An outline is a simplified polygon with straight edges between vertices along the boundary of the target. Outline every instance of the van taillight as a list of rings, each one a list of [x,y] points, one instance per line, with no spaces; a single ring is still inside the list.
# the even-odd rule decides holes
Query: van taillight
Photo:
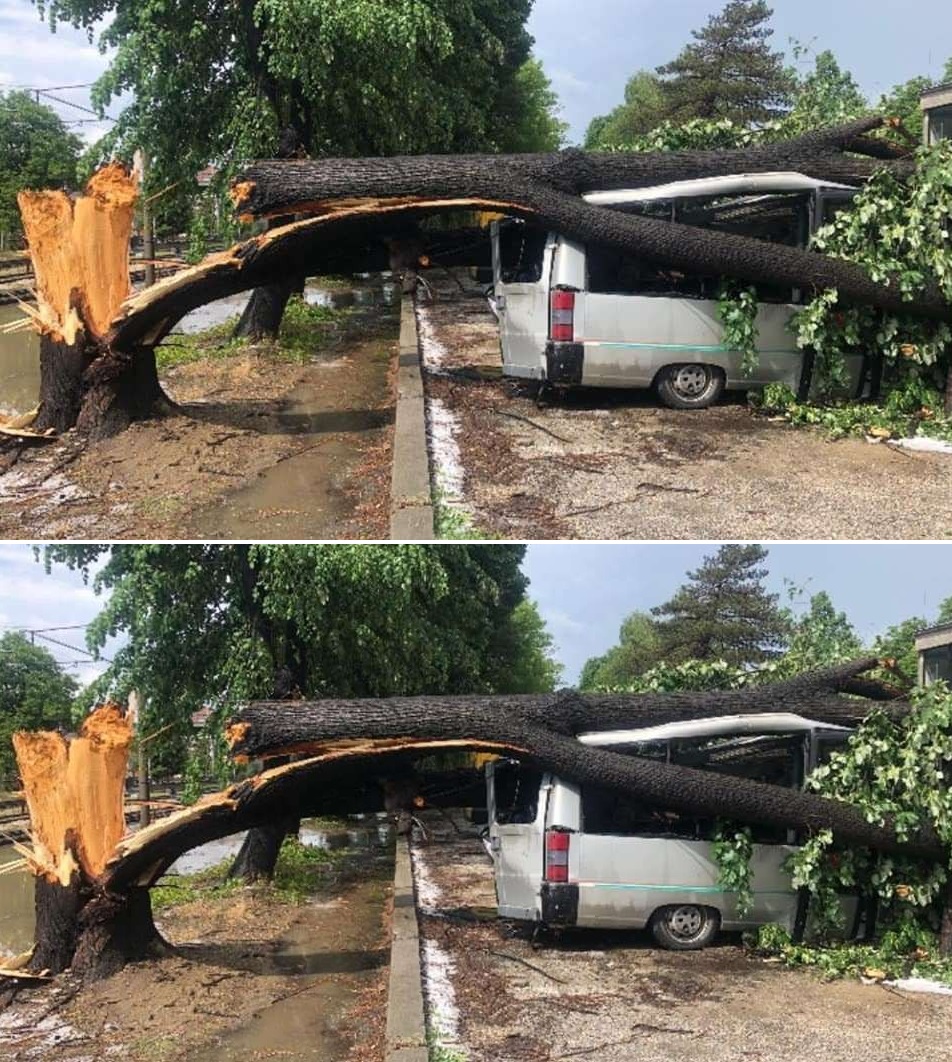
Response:
[[[568,881],[568,869],[570,834],[565,832],[551,831],[546,831],[545,840],[545,880],[550,882],[563,883]]]
[[[550,337],[553,342],[572,342],[574,338],[574,319],[576,294],[572,291],[560,290],[554,290],[551,294],[551,314]]]

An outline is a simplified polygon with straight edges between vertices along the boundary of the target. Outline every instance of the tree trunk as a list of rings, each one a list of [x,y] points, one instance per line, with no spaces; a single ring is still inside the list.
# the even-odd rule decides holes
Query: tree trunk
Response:
[[[30,815],[32,851],[29,865],[35,874],[36,937],[30,970],[59,973],[69,968],[87,981],[109,976],[128,961],[145,958],[164,946],[153,924],[149,891],[132,885],[119,893],[105,888],[100,878],[125,830],[124,787],[132,729],[128,719],[116,705],[105,705],[86,718],[79,736],[68,742],[59,733],[16,733],[13,740]]]
[[[286,837],[297,835],[300,829],[300,816],[277,820],[249,830],[228,872],[229,879],[242,878],[247,884],[273,880],[275,869],[282,845]]]
[[[63,432],[73,428],[92,439],[115,435],[133,420],[149,416],[170,405],[160,387],[152,344],[113,349],[105,337],[112,319],[130,292],[129,249],[137,182],[119,164],[110,164],[91,178],[85,195],[72,200],[64,192],[22,192],[19,201],[36,277],[38,321],[41,325],[40,363],[41,371],[40,406],[36,429]]]
[[[939,941],[939,951],[941,956],[945,958],[952,958],[952,879],[946,884],[945,899],[940,928]]]
[[[243,338],[255,344],[265,339],[277,339],[286,306],[294,291],[295,282],[290,279],[254,289],[236,326],[233,333],[234,338]]]

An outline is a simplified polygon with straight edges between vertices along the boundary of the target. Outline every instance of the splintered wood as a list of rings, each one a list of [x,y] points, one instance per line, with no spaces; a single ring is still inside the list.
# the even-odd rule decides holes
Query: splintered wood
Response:
[[[66,886],[79,868],[89,880],[99,876],[125,832],[123,801],[129,749],[132,739],[132,724],[119,706],[110,703],[95,710],[84,722],[78,737],[68,739],[56,732],[14,733],[13,742],[31,820],[32,851],[30,857],[35,873]]]
[[[38,312],[33,321],[40,331],[73,345],[79,332],[85,330],[92,338],[104,337],[114,316],[130,292],[129,269],[129,249],[138,190],[137,181],[120,163],[110,163],[92,176],[83,195],[74,199],[62,191],[21,191],[17,197],[36,278]]]

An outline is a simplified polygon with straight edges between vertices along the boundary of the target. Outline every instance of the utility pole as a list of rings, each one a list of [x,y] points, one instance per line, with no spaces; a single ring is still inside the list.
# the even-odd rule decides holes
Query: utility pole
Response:
[[[149,287],[155,283],[155,267],[154,263],[155,255],[151,204],[145,194],[149,175],[149,156],[144,150],[139,149],[135,152],[134,164],[140,175],[140,187],[142,191],[142,219],[143,253],[145,261],[144,286]]]
[[[150,807],[150,784],[148,758],[143,732],[140,694],[136,689],[129,692],[128,706],[129,712],[132,715],[137,734],[138,798],[140,804],[139,817],[140,827],[148,826],[151,820]]]

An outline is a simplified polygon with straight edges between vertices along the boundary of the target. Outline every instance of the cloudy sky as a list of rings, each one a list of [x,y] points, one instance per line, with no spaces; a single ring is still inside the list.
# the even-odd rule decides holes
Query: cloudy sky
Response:
[[[689,39],[691,30],[703,26],[709,14],[723,6],[719,0],[537,0],[530,24],[540,56],[563,102],[564,116],[570,123],[572,139],[581,139],[591,117],[609,110],[622,99],[625,82],[635,69],[654,67],[673,58]],[[896,83],[921,74],[938,75],[952,52],[952,5],[946,0],[874,0],[773,0],[774,47],[787,49],[791,38],[812,43],[815,50],[832,49],[845,67],[851,70],[866,93],[873,99]],[[80,84],[93,80],[103,70],[106,60],[82,33],[64,25],[52,36],[29,0],[0,0],[0,86],[45,87]],[[79,105],[88,105],[87,88],[60,90],[54,94]],[[80,121],[91,117],[75,108],[49,101],[65,117]],[[106,126],[84,125],[75,128],[88,138],[95,138]]]
[[[55,627],[68,628],[84,625],[94,618],[102,606],[102,600],[95,595],[91,587],[84,585],[81,575],[58,565],[48,577],[42,563],[37,561],[32,546],[20,543],[0,543],[0,635],[11,630],[40,631],[44,633],[34,635],[35,644],[49,650],[81,684],[89,683],[106,669],[106,663],[91,660],[86,650],[84,629],[48,630]],[[111,650],[108,645],[102,654],[108,659]],[[49,637],[66,644],[54,644]]]
[[[665,601],[714,546],[652,544],[648,545],[605,545],[573,543],[530,545],[525,568],[531,580],[530,594],[536,599],[556,641],[568,685],[575,681],[586,658],[603,652],[615,642],[622,619],[633,610],[643,610]],[[861,637],[870,640],[890,625],[917,614],[932,619],[941,600],[952,595],[952,569],[949,545],[783,545],[769,546],[770,588],[783,594],[785,577],[809,593],[827,589],[838,608],[846,611]],[[103,604],[78,575],[58,566],[47,576],[28,544],[0,544],[0,625],[4,628],[45,628],[89,623]],[[53,652],[57,660],[81,662],[70,671],[83,682],[89,682],[104,666],[84,660],[84,654],[37,640]],[[83,630],[52,632],[52,636],[75,646],[83,647]]]

